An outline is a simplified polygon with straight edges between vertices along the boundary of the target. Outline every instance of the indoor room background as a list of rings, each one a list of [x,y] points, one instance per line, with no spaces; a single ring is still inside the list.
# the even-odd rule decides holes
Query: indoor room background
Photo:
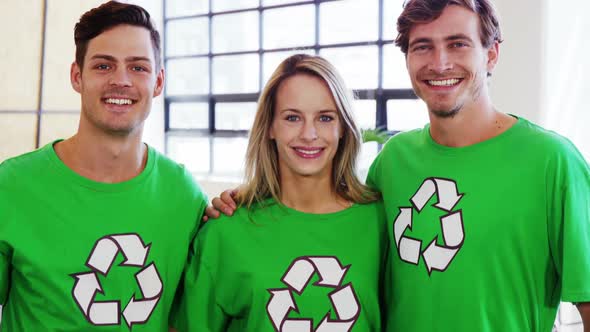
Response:
[[[392,44],[395,37],[395,20],[403,8],[401,0],[129,0],[148,9],[162,35],[166,82],[164,95],[156,99],[144,131],[144,141],[187,167],[211,197],[237,184],[242,179],[243,159],[260,89],[281,60],[294,53],[320,54],[335,64],[357,96],[355,107],[357,121],[362,129],[382,128],[392,133],[424,126],[428,120],[426,107],[412,92],[402,53]],[[500,59],[490,83],[494,104],[500,111],[521,116],[564,135],[574,142],[589,161],[590,154],[590,103],[586,100],[590,85],[590,43],[586,35],[590,28],[590,21],[585,16],[590,10],[590,2],[581,0],[494,0],[500,14],[504,41],[500,49]],[[69,70],[74,57],[73,28],[81,13],[104,2],[99,0],[0,0],[0,39],[4,44],[0,51],[0,161],[40,147],[56,139],[69,137],[77,130],[80,97],[70,87]],[[565,303],[556,320],[556,331],[581,331],[577,310]],[[364,143],[358,169],[363,177],[379,149],[378,143]]]

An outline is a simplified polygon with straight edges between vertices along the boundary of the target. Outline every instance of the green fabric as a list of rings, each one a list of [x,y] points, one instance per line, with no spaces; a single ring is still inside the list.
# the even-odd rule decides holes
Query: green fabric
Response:
[[[430,136],[429,127],[396,135],[386,145],[371,167],[367,182],[380,190],[384,198],[391,241],[391,275],[387,331],[551,331],[559,301],[590,301],[590,183],[590,170],[582,156],[567,139],[519,118],[517,123],[501,135],[478,144],[461,148],[451,148],[439,145]],[[411,246],[420,240],[418,251]],[[418,262],[412,260],[418,252]]]
[[[3,162],[0,166],[0,303],[4,305],[0,330],[4,332],[19,331],[129,331],[128,322],[134,331],[168,331],[169,314],[200,219],[206,205],[206,198],[185,169],[149,148],[147,164],[143,172],[131,180],[116,184],[98,183],[82,177],[65,166],[55,154],[52,143],[37,151]],[[104,326],[93,325],[90,321],[109,324]],[[136,322],[148,316],[147,322]]]
[[[195,242],[195,255],[187,269],[184,294],[176,326],[180,332],[193,331],[276,331],[274,325],[283,326],[283,331],[295,331],[285,327],[296,322],[305,325],[296,331],[314,331],[309,325],[316,327],[322,325],[330,331],[350,331],[343,326],[352,326],[352,331],[381,331],[380,298],[385,258],[388,251],[385,221],[382,203],[355,205],[339,212],[328,214],[306,214],[269,201],[264,207],[247,210],[240,207],[233,216],[207,222],[199,233]],[[330,293],[335,293],[334,305],[330,299]],[[314,284],[322,280],[326,285],[322,286]],[[341,268],[349,266],[346,272]],[[327,314],[330,320],[324,322]]]

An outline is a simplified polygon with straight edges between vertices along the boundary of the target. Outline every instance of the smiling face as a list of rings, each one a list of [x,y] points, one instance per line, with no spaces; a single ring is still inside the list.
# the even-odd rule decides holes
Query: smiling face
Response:
[[[163,69],[157,69],[154,58],[154,53],[149,31],[145,28],[128,25],[119,25],[102,33],[89,41],[87,50],[84,60],[84,69],[79,68],[76,63],[72,64],[71,75],[71,80],[73,88],[80,93],[82,104],[81,127],[90,126],[103,132],[113,135],[125,136],[135,132],[141,132],[143,124],[151,109],[152,99],[160,94],[163,88],[164,74]]]
[[[333,161],[338,148],[339,141],[342,135],[342,128],[338,110],[333,97],[326,83],[320,78],[311,75],[299,73],[286,79],[279,85],[276,95],[274,110],[274,116],[270,131],[270,137],[276,142],[281,180],[300,176],[331,177]]]
[[[480,25],[478,15],[463,7],[456,5],[449,5],[443,11],[440,17],[429,23],[415,25],[409,32],[409,46],[406,61],[414,90],[419,97],[425,101],[431,113],[437,117],[452,117],[463,109],[476,106],[489,97],[486,83],[487,73],[492,71],[496,63],[498,55],[498,43],[494,42],[489,48],[484,48],[480,39]]]

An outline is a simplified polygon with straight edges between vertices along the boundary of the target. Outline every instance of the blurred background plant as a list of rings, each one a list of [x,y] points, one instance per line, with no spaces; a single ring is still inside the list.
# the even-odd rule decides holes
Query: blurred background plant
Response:
[[[379,144],[384,144],[390,137],[390,136],[386,130],[379,128],[374,128],[370,129],[361,129],[362,139],[363,143],[372,142],[376,142]]]

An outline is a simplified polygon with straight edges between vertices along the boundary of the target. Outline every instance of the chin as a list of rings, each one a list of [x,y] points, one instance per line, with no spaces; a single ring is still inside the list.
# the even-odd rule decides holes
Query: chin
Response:
[[[430,112],[432,114],[436,117],[439,118],[452,118],[456,116],[459,113],[460,109],[458,108],[454,109],[447,110],[435,109],[431,109]]]
[[[293,167],[292,170],[292,174],[299,177],[320,177],[325,173],[325,169],[324,168],[312,167]]]

